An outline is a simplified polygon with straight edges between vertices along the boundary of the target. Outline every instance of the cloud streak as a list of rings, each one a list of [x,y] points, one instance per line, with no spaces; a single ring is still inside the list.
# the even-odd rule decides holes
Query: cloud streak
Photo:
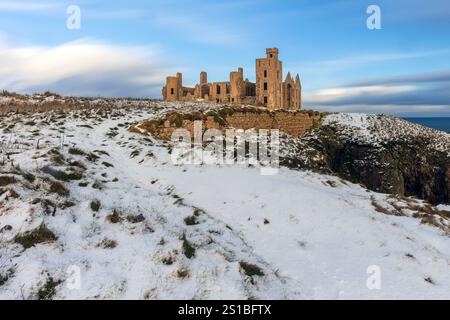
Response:
[[[345,86],[320,90],[304,94],[303,102],[311,107],[328,108],[337,111],[349,111],[387,113],[401,115],[422,114],[423,116],[438,115],[436,114],[450,116],[450,71],[422,73],[375,79],[362,80]]]
[[[433,50],[413,52],[385,52],[370,54],[357,54],[336,59],[315,61],[307,61],[295,63],[292,65],[303,65],[302,71],[308,73],[314,74],[319,70],[324,70],[327,72],[333,72],[347,70],[350,68],[360,68],[367,65],[373,64],[377,64],[385,62],[411,60],[450,55],[450,49],[446,48],[446,49]]]
[[[415,74],[390,77],[381,78],[354,82],[350,85],[357,86],[367,86],[383,84],[408,84],[425,83],[429,83],[450,82],[450,70],[444,70],[446,71],[441,71]]]
[[[113,45],[90,39],[83,39],[54,46],[33,46],[21,47],[15,46],[0,39],[0,88],[12,91],[24,92],[53,90],[66,95],[101,96],[122,96],[151,97],[160,96],[160,90],[166,75],[174,71],[164,65],[161,49],[155,46],[127,46]]]

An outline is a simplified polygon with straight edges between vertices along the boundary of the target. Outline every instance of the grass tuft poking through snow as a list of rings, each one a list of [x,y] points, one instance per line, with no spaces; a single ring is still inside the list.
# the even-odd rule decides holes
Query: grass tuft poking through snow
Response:
[[[257,276],[264,276],[264,272],[261,269],[261,268],[256,265],[255,265],[241,261],[239,264],[241,268],[245,274],[246,275],[250,277]]]
[[[191,243],[186,239],[186,235],[184,234],[183,233],[182,240],[182,244],[183,254],[189,259],[191,259],[195,257],[196,250]]]
[[[50,231],[44,223],[36,229],[17,236],[14,239],[15,242],[20,244],[25,248],[23,249],[28,249],[38,244],[42,243],[55,242],[58,238],[51,230]]]

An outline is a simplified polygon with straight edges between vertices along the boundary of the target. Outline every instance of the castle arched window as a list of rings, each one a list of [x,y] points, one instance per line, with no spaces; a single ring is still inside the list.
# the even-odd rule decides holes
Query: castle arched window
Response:
[[[217,85],[216,90],[217,94],[220,95],[221,93],[221,89],[220,85]]]
[[[174,88],[171,88],[171,95],[175,94],[174,93]]]
[[[267,91],[268,90],[268,86],[267,82],[264,82],[264,90]]]
[[[264,70],[264,77],[267,78],[267,70]]]

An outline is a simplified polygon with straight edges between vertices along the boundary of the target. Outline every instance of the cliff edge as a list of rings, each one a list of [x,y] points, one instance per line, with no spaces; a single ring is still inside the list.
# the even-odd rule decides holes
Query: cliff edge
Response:
[[[361,184],[373,191],[408,196],[414,196],[428,201],[433,204],[450,203],[450,134],[432,129],[397,118],[381,115],[351,114],[342,113],[326,115],[321,122],[321,126],[307,132],[299,138],[284,137],[282,164],[291,168],[311,169],[335,174],[344,179]]]

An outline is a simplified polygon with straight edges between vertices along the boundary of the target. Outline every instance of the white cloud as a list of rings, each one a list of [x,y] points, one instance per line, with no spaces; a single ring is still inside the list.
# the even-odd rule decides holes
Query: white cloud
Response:
[[[415,52],[400,52],[384,53],[361,55],[356,55],[349,57],[339,59],[322,61],[321,64],[329,66],[333,66],[345,68],[349,66],[363,64],[373,63],[377,62],[399,60],[414,59],[435,56],[446,55],[450,54],[450,49],[442,49],[440,50],[434,50]]]
[[[54,90],[62,94],[75,95],[128,96],[148,96],[159,97],[161,87],[167,74],[175,72],[164,66],[161,51],[157,46],[127,46],[113,45],[89,39],[84,39],[66,43],[56,46],[16,46],[0,39],[0,88],[12,91],[27,92],[31,91]]]
[[[320,90],[310,93],[304,93],[303,99],[309,103],[328,103],[336,101],[343,99],[349,99],[349,98],[367,95],[382,95],[395,94],[414,91],[415,87],[407,85],[399,86],[385,86],[379,85],[377,86],[346,87],[331,88]]]

